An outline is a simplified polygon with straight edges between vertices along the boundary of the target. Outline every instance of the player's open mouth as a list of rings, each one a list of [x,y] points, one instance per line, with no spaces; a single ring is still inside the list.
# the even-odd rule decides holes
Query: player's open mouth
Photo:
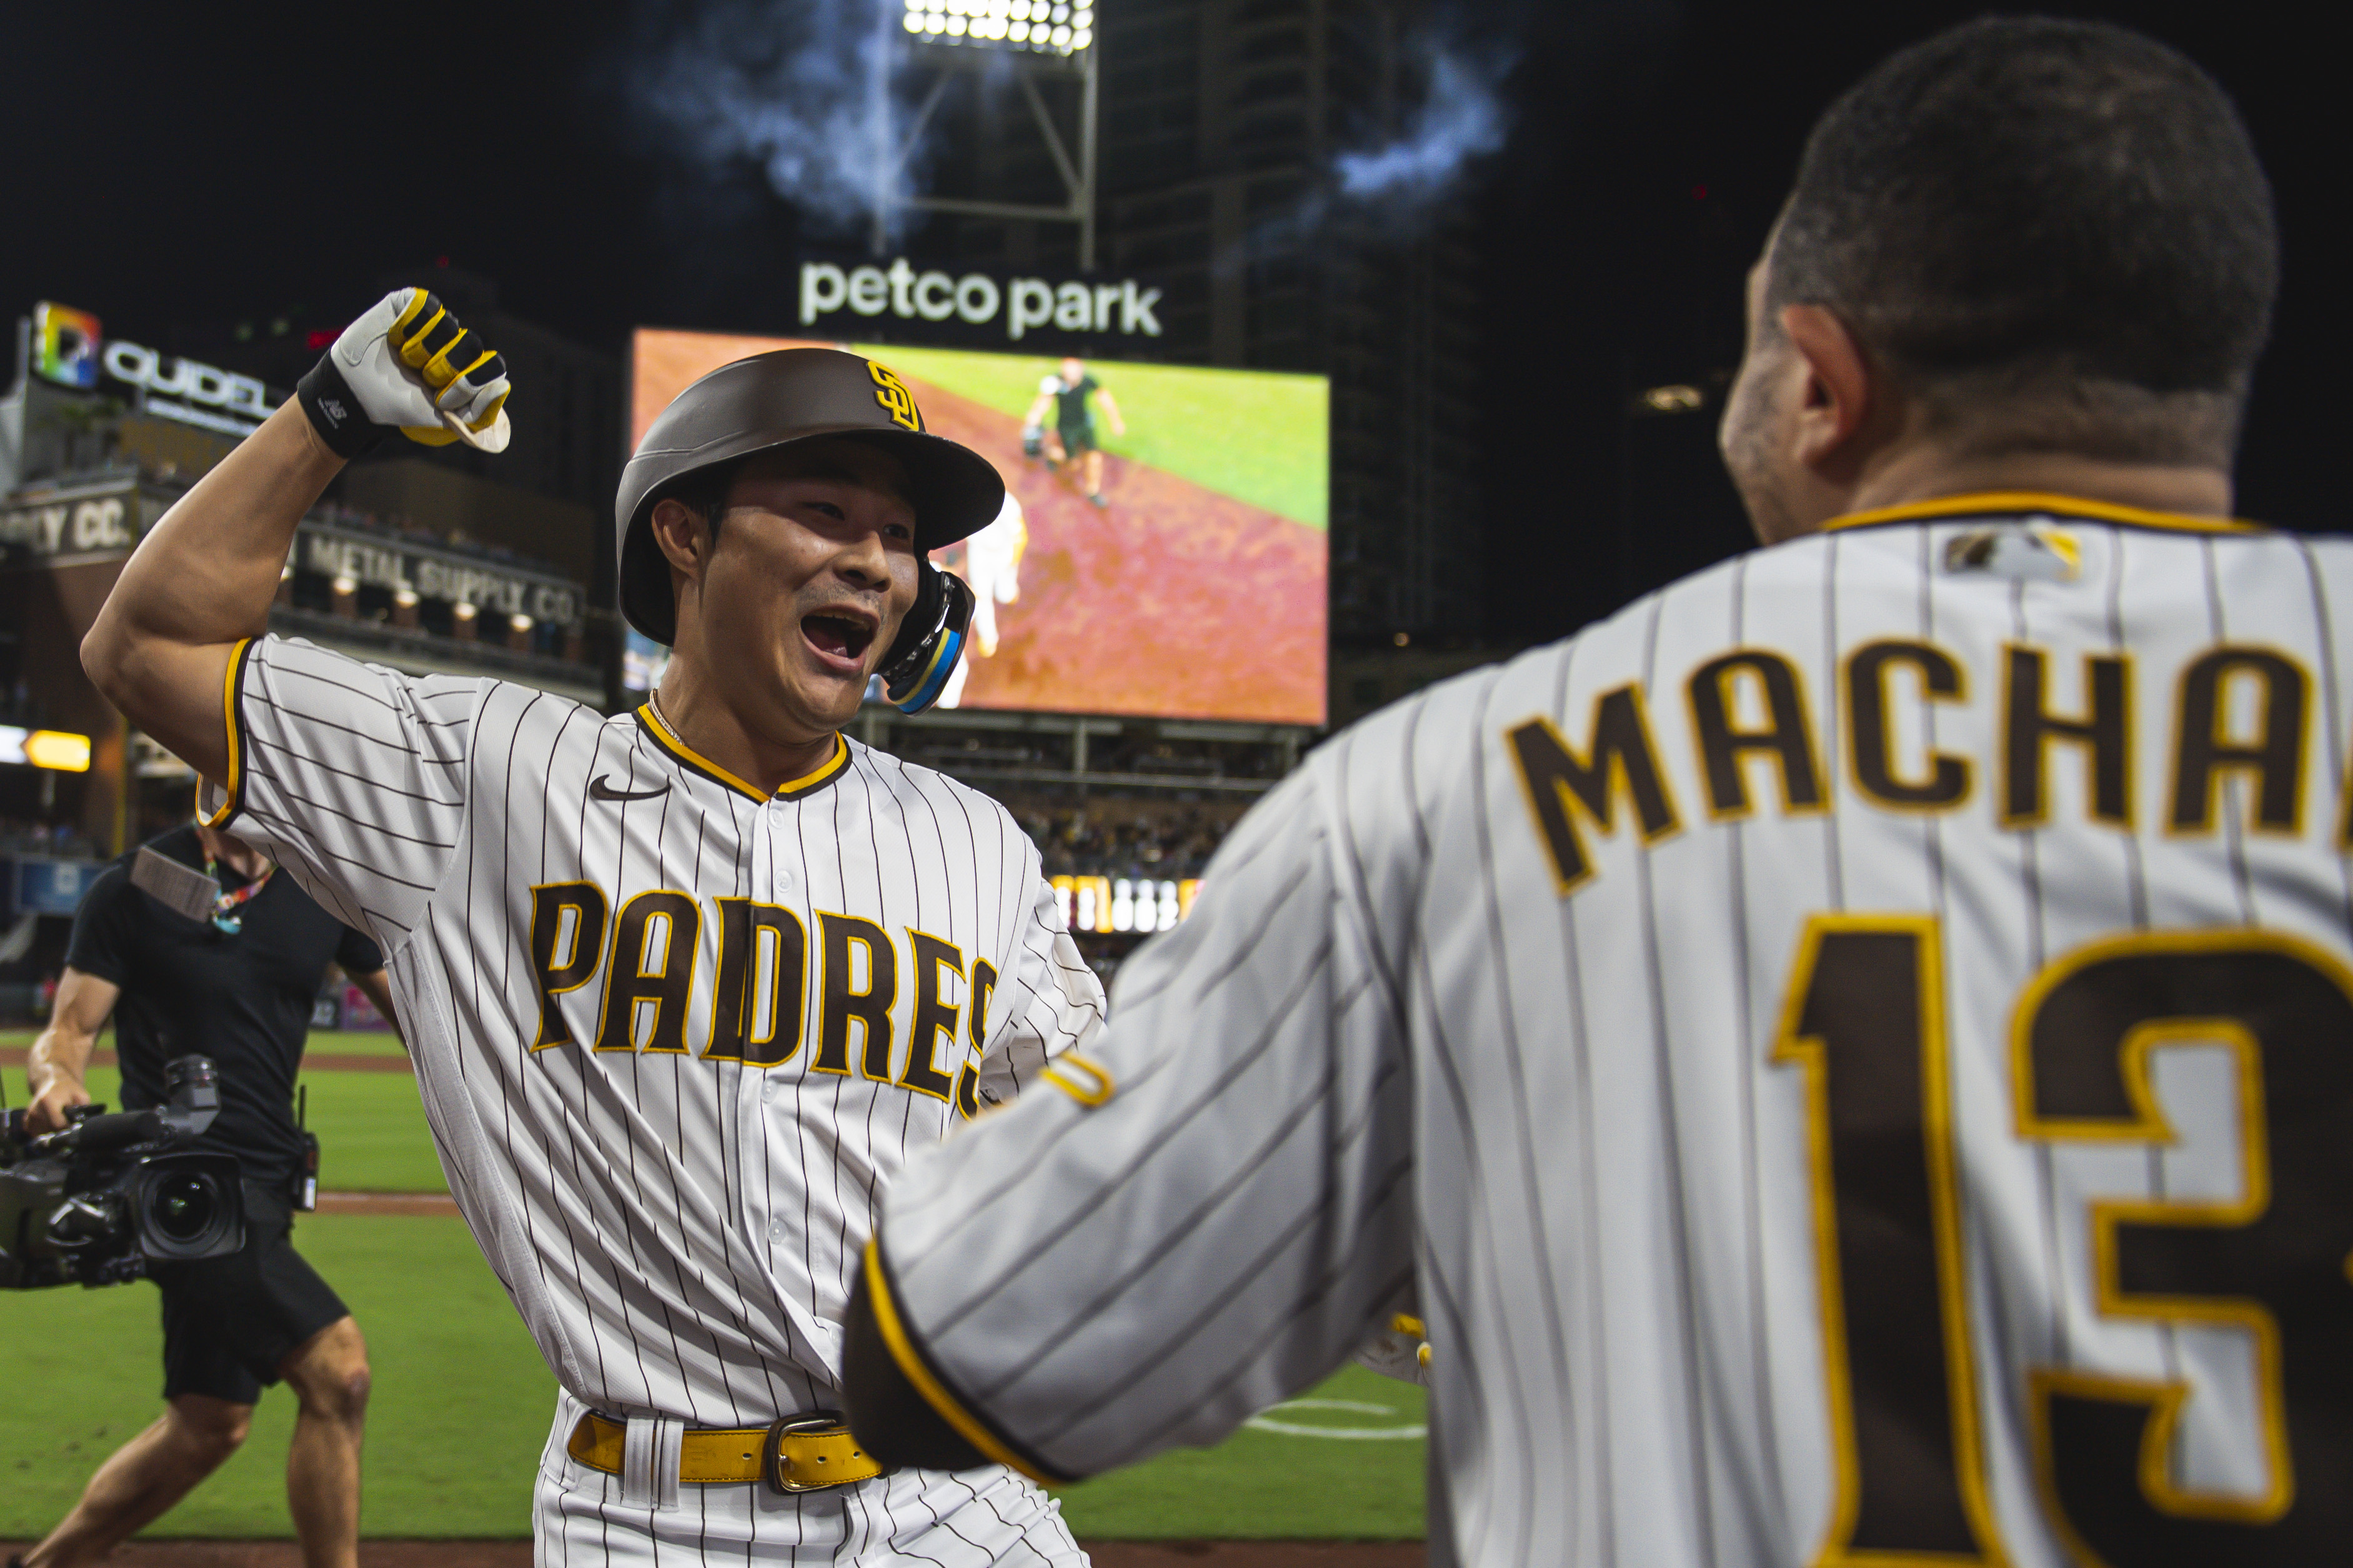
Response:
[[[864,655],[877,630],[871,623],[854,612],[837,611],[805,615],[801,624],[804,637],[827,661],[844,670],[862,670]]]

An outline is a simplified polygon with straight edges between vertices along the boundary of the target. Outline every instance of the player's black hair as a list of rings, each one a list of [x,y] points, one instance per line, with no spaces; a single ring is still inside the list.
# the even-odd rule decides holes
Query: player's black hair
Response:
[[[659,499],[676,500],[704,520],[714,541],[726,510],[726,501],[744,462],[741,458],[712,465],[680,477],[659,492]]]
[[[1981,404],[1989,392],[2017,402],[2071,404],[2078,418],[2043,424],[2045,444],[2108,446],[2113,455],[2156,458],[2228,454],[2253,367],[2267,336],[2277,280],[2277,242],[2270,188],[2235,108],[2212,79],[2172,48],[2116,25],[2039,17],[1993,17],[1963,25],[1892,56],[1839,100],[1815,126],[1770,250],[1766,291],[1768,327],[1786,303],[1817,303],[1835,310],[1902,383],[1954,405]]]

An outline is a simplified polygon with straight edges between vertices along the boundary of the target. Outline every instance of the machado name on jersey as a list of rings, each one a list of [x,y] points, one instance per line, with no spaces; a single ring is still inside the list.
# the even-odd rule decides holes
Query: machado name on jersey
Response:
[[[1474,1563],[2317,1563],[2353,1536],[2353,1068],[2352,674],[2337,636],[2353,606],[2353,547],[2056,498],[1994,494],[1862,515],[1690,578],[1574,638],[1402,703],[1324,747],[1227,841],[1188,922],[1123,968],[1115,1024],[1088,1049],[1092,1093],[1039,1093],[913,1166],[890,1195],[869,1277],[877,1316],[966,1436],[1050,1477],[1086,1475],[1220,1434],[1329,1369],[1416,1291],[1430,1342],[1434,1436],[1461,1558]]]

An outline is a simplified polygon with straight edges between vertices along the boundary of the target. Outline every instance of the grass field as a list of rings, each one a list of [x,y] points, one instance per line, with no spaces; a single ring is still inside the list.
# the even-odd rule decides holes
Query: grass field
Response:
[[[1326,528],[1328,507],[1328,383],[1314,375],[1091,361],[1090,371],[1110,392],[1127,424],[1128,435],[1114,438],[1097,410],[1098,437],[1105,450],[1154,467],[1317,529]],[[1035,400],[1041,377],[1055,373],[1058,358],[875,345],[852,346],[903,374],[1019,418]]]
[[[315,1055],[353,1055],[395,1057],[406,1055],[396,1037],[388,1030],[348,1031],[321,1031],[310,1034],[307,1052]]]
[[[377,1383],[370,1416],[362,1530],[374,1536],[517,1536],[527,1533],[530,1480],[553,1408],[554,1382],[459,1220],[317,1215],[298,1221],[297,1244],[351,1305],[368,1339]],[[1076,1531],[1097,1539],[1237,1538],[1409,1539],[1423,1533],[1421,1440],[1336,1439],[1247,1428],[1214,1450],[1187,1450],[1068,1489],[1065,1508]],[[160,1335],[153,1287],[141,1284],[91,1292],[68,1289],[0,1298],[0,1538],[40,1535],[69,1505],[94,1466],[158,1410]],[[309,1071],[311,1122],[322,1137],[325,1185],[343,1190],[440,1191],[414,1082],[401,1073]],[[149,1534],[183,1536],[287,1536],[282,1470],[293,1405],[282,1389],[264,1396],[247,1447]],[[1282,1425],[1399,1428],[1422,1422],[1422,1391],[1349,1367],[1311,1395],[1376,1409],[1278,1411]],[[344,1052],[387,1037],[317,1035],[312,1050]],[[92,1093],[113,1103],[115,1074],[93,1071]],[[11,1096],[21,1104],[22,1069],[9,1068]]]
[[[391,1192],[441,1192],[447,1188],[426,1129],[415,1081],[406,1073],[305,1071],[300,1081],[308,1087],[308,1125],[322,1137],[322,1187],[333,1191]],[[85,1080],[95,1100],[120,1109],[119,1074],[111,1068],[92,1068]],[[21,1095],[22,1079],[11,1087],[12,1098]]]
[[[375,1535],[506,1535],[528,1533],[526,1478],[548,1427],[554,1385],[460,1221],[401,1217],[307,1216],[298,1223],[298,1245],[352,1306],[367,1336],[377,1380],[365,1459],[363,1530]],[[0,1303],[9,1327],[0,1337],[0,1377],[12,1394],[0,1411],[0,1535],[39,1536],[69,1508],[95,1464],[158,1413],[161,1373],[156,1295],[149,1285],[89,1291],[69,1289],[23,1294]],[[263,1397],[248,1445],[151,1533],[223,1536],[289,1535],[282,1477],[293,1402],[281,1389]]]

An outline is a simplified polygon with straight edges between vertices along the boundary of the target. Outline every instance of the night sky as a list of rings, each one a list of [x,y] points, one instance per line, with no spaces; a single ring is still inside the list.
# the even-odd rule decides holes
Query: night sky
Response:
[[[624,76],[660,37],[659,7],[606,3],[229,9],[83,3],[11,7],[4,194],[9,240],[0,250],[0,315],[49,297],[100,313],[109,332],[171,347],[174,329],[299,310],[311,324],[338,322],[365,304],[383,274],[441,258],[495,279],[513,313],[617,351],[635,323],[742,329],[781,325],[799,226],[752,169],[689,171],[631,113]],[[1831,97],[1882,55],[1977,8],[1902,4],[1548,4],[1467,5],[1467,36],[1518,37],[1509,144],[1472,170],[1483,258],[1482,527],[1486,639],[1504,644],[1552,637],[1739,542],[1730,490],[1714,464],[1712,416],[1626,423],[1620,411],[1630,390],[1730,369],[1738,355],[1740,280],[1784,192],[1808,125]],[[2331,372],[2345,340],[2346,231],[2335,227],[2345,92],[2331,50],[2252,6],[2090,7],[2185,47],[2238,100],[2273,174],[2284,237],[2285,279],[2273,348],[2260,374],[2242,468],[2242,513],[2304,530],[2340,530],[2334,451],[2347,401]]]

